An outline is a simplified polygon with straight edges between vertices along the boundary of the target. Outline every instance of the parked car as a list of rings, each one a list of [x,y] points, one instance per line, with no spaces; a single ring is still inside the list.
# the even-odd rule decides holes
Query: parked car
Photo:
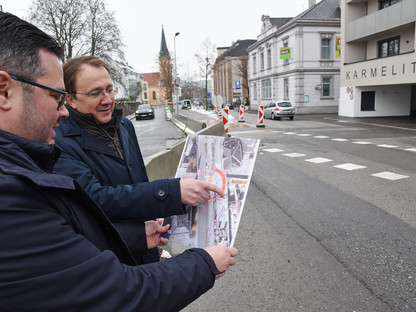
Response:
[[[138,120],[143,118],[147,118],[154,119],[155,116],[154,109],[150,104],[141,104],[135,112],[135,116],[136,120]]]
[[[191,101],[186,99],[187,100],[183,100],[182,109],[191,109]]]
[[[233,109],[234,107],[233,103],[230,101],[228,101],[224,104],[222,104],[222,108],[228,107],[229,109]]]
[[[280,119],[284,117],[293,120],[293,119],[295,115],[295,107],[289,102],[269,102],[264,108],[264,117],[267,118],[276,119]]]

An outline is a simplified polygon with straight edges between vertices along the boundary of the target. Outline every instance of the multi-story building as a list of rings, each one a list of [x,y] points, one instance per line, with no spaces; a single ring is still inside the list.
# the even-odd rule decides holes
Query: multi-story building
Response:
[[[257,42],[248,48],[249,60],[250,109],[257,109],[259,105],[264,105],[271,101],[290,101],[296,108],[297,113],[303,114],[312,113],[334,113],[338,112],[339,92],[340,60],[339,51],[337,43],[341,33],[340,24],[341,26],[339,0],[323,0],[316,4],[315,0],[310,0],[310,8],[293,18],[271,18],[264,14],[261,19],[263,23],[261,33],[258,37]]]
[[[342,59],[339,115],[353,117],[392,116],[404,116],[415,115],[416,107],[416,55],[415,51],[416,21],[416,0],[341,0],[342,24],[341,51]]]
[[[230,101],[243,98],[244,100],[248,95],[248,77],[247,73],[248,61],[248,57],[247,48],[256,42],[256,40],[237,40],[231,47],[225,48],[226,47],[217,48],[217,52],[218,56],[213,67],[214,95],[222,97],[224,103]]]

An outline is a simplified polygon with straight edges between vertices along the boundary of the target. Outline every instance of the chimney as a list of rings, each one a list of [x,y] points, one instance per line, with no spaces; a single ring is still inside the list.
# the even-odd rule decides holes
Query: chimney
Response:
[[[309,0],[309,8],[310,8],[316,4],[316,0]]]

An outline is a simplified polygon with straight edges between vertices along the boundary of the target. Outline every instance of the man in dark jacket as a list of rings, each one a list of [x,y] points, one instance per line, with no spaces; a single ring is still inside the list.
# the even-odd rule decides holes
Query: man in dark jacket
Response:
[[[56,132],[56,144],[64,150],[54,169],[57,173],[73,177],[102,208],[121,232],[136,259],[138,259],[134,249],[136,235],[135,222],[139,220],[148,220],[186,213],[184,204],[197,205],[208,199],[211,190],[223,196],[223,191],[212,183],[190,179],[163,179],[149,182],[133,124],[126,118],[122,116],[122,111],[115,108],[114,88],[109,66],[101,60],[93,56],[81,56],[68,60],[64,65],[64,80],[68,96],[66,100],[69,117],[61,122]],[[159,253],[156,247],[142,258],[145,263],[159,261]]]
[[[200,249],[191,249],[176,257],[162,262],[144,265],[136,265],[123,239],[103,212],[72,178],[52,173],[52,169],[61,151],[54,145],[54,130],[60,120],[68,116],[68,110],[63,106],[66,96],[60,59],[63,51],[53,39],[32,25],[10,14],[0,12],[0,224],[0,311],[178,311],[212,287],[216,278],[221,277],[229,266],[235,264],[236,249],[217,246]],[[154,221],[142,223],[136,234],[142,240],[136,249],[143,252],[149,247],[154,247],[165,243],[158,238],[158,234],[167,230]]]

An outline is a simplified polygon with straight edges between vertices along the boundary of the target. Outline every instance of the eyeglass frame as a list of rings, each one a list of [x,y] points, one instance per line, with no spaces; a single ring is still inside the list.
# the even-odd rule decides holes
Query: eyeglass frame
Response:
[[[61,99],[59,100],[57,110],[58,110],[65,104],[65,100],[67,96],[68,92],[60,90],[40,84],[36,82],[19,77],[15,75],[9,74],[10,77],[15,80],[21,82],[31,85],[47,90],[54,92],[55,92],[61,95]]]
[[[106,93],[111,96],[112,96],[116,95],[116,91],[115,91],[114,87],[110,87],[113,89],[110,92],[105,89],[101,89],[93,90],[87,93],[69,92],[67,93],[72,94],[84,95],[94,99],[98,99],[100,96],[103,97],[104,97]],[[97,95],[97,96],[92,95],[91,93],[93,92],[95,91],[99,92]]]

